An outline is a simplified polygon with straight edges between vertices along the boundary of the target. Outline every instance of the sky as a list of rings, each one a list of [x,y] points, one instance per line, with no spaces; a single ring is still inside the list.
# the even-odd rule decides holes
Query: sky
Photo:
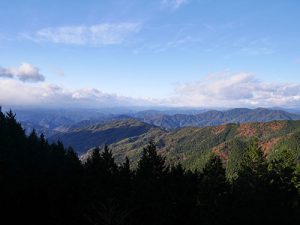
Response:
[[[83,107],[148,106],[228,107],[281,107],[300,108],[300,0],[233,0],[229,1],[211,0],[89,0],[82,1],[40,0],[6,0],[0,2],[0,104],[6,106]]]

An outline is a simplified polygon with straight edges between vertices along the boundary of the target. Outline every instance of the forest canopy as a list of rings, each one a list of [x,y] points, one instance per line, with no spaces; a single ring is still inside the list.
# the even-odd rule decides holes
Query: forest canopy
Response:
[[[132,168],[128,158],[124,159],[123,163],[116,163],[110,148],[106,145],[103,149],[95,148],[89,158],[83,164],[71,147],[66,148],[61,142],[49,143],[43,135],[39,135],[33,130],[31,134],[27,135],[13,112],[0,113],[0,181],[1,219],[9,224],[49,224],[53,225],[82,224],[148,225],[181,224],[298,224],[300,209],[300,165],[295,154],[299,154],[299,143],[295,141],[280,147],[277,153],[267,158],[255,140],[243,144],[243,154],[229,160],[234,161],[236,166],[229,166],[217,154],[211,154],[203,169],[187,170],[179,163],[173,165],[167,164],[165,158],[157,153],[156,143],[152,141],[143,150],[136,168]]]

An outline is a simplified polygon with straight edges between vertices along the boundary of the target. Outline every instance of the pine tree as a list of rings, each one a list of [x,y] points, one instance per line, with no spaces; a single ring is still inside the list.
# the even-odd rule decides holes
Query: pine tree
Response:
[[[134,205],[139,205],[139,217],[140,223],[145,224],[166,224],[167,217],[166,217],[164,212],[168,210],[168,206],[166,200],[166,187],[165,182],[168,169],[165,164],[165,158],[157,154],[156,146],[153,141],[150,141],[148,145],[143,150],[142,155],[137,167],[134,186],[134,193],[135,201]]]
[[[250,141],[246,150],[243,158],[241,164],[241,168],[239,172],[238,173],[239,179],[240,181],[244,179],[246,179],[249,186],[254,187],[258,186],[261,182],[263,182],[267,175],[268,171],[268,166],[263,152],[256,139]]]
[[[117,166],[114,159],[112,152],[107,145],[105,145],[104,150],[101,154],[101,162],[104,173],[108,176],[112,175],[112,176],[117,174]]]
[[[220,157],[216,155],[212,155],[211,157],[205,166],[201,175],[199,191],[198,200],[198,205],[200,209],[200,213],[203,213],[203,218],[207,224],[219,224],[225,220],[229,216],[225,217],[228,209],[227,206],[230,188],[229,184],[226,178],[226,172],[221,161]]]
[[[234,203],[235,207],[234,207],[236,223],[245,224],[252,224],[267,223],[269,218],[264,211],[268,208],[266,200],[268,193],[269,182],[268,177],[268,166],[263,152],[258,143],[257,138],[249,142],[244,154],[238,174],[238,178],[234,181],[233,185]],[[253,216],[249,217],[249,212],[253,213]]]
[[[67,164],[66,165],[68,169],[70,172],[74,173],[80,173],[82,168],[81,162],[77,154],[72,147],[68,147],[66,151],[66,160]]]
[[[98,148],[94,148],[92,151],[90,158],[89,156],[88,158],[84,165],[84,166],[88,173],[94,173],[98,170],[100,170],[101,158],[100,153],[100,149]]]
[[[158,179],[162,177],[167,171],[168,169],[165,164],[165,158],[157,154],[156,145],[155,145],[153,140],[151,140],[148,145],[148,146],[143,149],[142,155],[140,161],[139,161],[136,173],[138,177],[144,177],[145,179],[149,179],[153,178],[154,179]]]

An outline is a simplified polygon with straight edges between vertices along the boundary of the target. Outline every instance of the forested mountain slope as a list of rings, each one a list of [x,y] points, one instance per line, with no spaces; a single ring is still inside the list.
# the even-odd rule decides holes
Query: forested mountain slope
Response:
[[[140,155],[142,150],[150,140],[154,140],[158,147],[158,151],[165,156],[170,164],[175,164],[179,162],[189,169],[202,168],[205,164],[210,156],[213,152],[217,154],[230,164],[242,156],[244,149],[249,141],[255,139],[265,154],[271,157],[274,154],[284,148],[292,148],[295,153],[294,157],[299,159],[300,155],[300,150],[296,147],[300,142],[300,121],[273,121],[265,123],[228,124],[219,126],[213,126],[201,128],[193,127],[182,128],[175,131],[166,131],[156,128],[152,128],[147,131],[133,137],[128,137],[115,142],[109,143],[115,157],[117,161],[122,161],[126,155],[135,165]],[[146,126],[142,122],[140,125]],[[83,159],[87,156],[82,156]],[[96,148],[98,145],[94,145]]]
[[[164,132],[159,128],[136,120],[130,119],[125,120],[115,120],[110,122],[104,123],[89,124],[86,126],[83,125],[82,127],[78,126],[71,128],[64,132],[59,132],[54,135],[50,136],[49,141],[55,141],[60,140],[67,146],[72,146],[77,152],[81,154],[86,152],[90,148],[98,146],[102,147],[106,144],[109,145],[120,141],[127,138],[135,138],[141,135],[146,133],[159,132]]]
[[[202,224],[207,225],[216,224],[220,225],[237,224],[253,225],[268,224],[278,225],[285,224],[299,224],[300,202],[299,121],[285,121],[266,123],[256,123],[241,125],[231,124],[224,126],[200,128],[185,128],[177,131],[152,134],[143,133],[134,140],[124,139],[113,146],[94,149],[85,162],[79,160],[75,152],[70,148],[66,149],[61,142],[49,144],[42,135],[40,137],[34,132],[27,136],[12,112],[4,114],[0,110],[0,215],[5,224],[60,225],[73,225],[92,224],[157,225],[174,224],[187,225]],[[120,153],[121,144],[132,148],[132,153],[140,156],[131,164],[128,159],[115,161],[114,155]],[[206,158],[205,165],[194,163],[194,171],[186,170],[181,165],[182,161],[187,167],[189,159],[200,159],[203,154]],[[279,138],[278,147],[269,152],[265,141]],[[145,146],[142,151],[138,151],[138,146],[133,147],[133,143],[138,144]],[[153,135],[160,150],[153,141],[144,144]],[[176,159],[176,165],[170,165],[170,161]],[[128,124],[136,124],[133,120]],[[218,146],[209,150],[211,146]],[[226,142],[223,146],[218,144]],[[123,123],[118,127],[124,127]]]

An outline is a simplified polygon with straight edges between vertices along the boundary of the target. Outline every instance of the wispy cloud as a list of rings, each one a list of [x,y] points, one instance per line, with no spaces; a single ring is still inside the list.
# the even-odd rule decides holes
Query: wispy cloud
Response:
[[[108,23],[96,24],[89,26],[72,26],[50,27],[41,29],[37,31],[33,34],[26,34],[22,36],[24,36],[35,41],[42,42],[48,42],[64,44],[81,45],[101,46],[122,44],[131,34],[139,31],[142,26],[138,23],[129,23]]]
[[[180,37],[167,41],[163,43],[159,43],[148,45],[150,44],[145,44],[142,46],[138,48],[133,51],[134,54],[138,54],[141,52],[147,51],[145,52],[159,53],[172,49],[183,49],[192,48],[196,42],[197,43],[201,42],[203,41],[199,38],[194,38],[190,36],[183,36],[185,37]]]
[[[274,53],[273,45],[272,44],[269,40],[268,38],[263,38],[250,40],[242,38],[242,39],[235,44],[234,47],[238,47],[239,51],[239,53],[243,54],[256,56],[265,55],[269,55]]]
[[[250,106],[263,106],[268,107],[273,106],[294,107],[300,105],[300,84],[294,83],[279,83],[265,82],[258,79],[253,75],[248,73],[228,74],[229,73],[223,74],[222,73],[207,77],[204,79],[199,81],[178,86],[175,91],[176,96],[172,98],[170,102],[177,105],[220,107],[221,106],[233,107]]]
[[[7,68],[0,67],[0,77],[9,78],[16,78],[23,82],[37,82],[44,81],[45,79],[44,75],[41,74],[38,68],[28,63],[22,63],[19,67]]]
[[[189,2],[189,0],[162,0],[162,4],[166,6],[170,7],[174,9],[176,9],[185,4]]]
[[[244,53],[248,55],[258,56],[261,55],[268,55],[273,53],[275,52],[271,49],[266,47],[244,47],[246,48],[241,48],[240,51],[242,53]]]
[[[65,71],[60,67],[53,65],[52,65],[48,67],[50,68],[50,69],[53,73],[54,74],[58,76],[63,77],[65,76]]]

